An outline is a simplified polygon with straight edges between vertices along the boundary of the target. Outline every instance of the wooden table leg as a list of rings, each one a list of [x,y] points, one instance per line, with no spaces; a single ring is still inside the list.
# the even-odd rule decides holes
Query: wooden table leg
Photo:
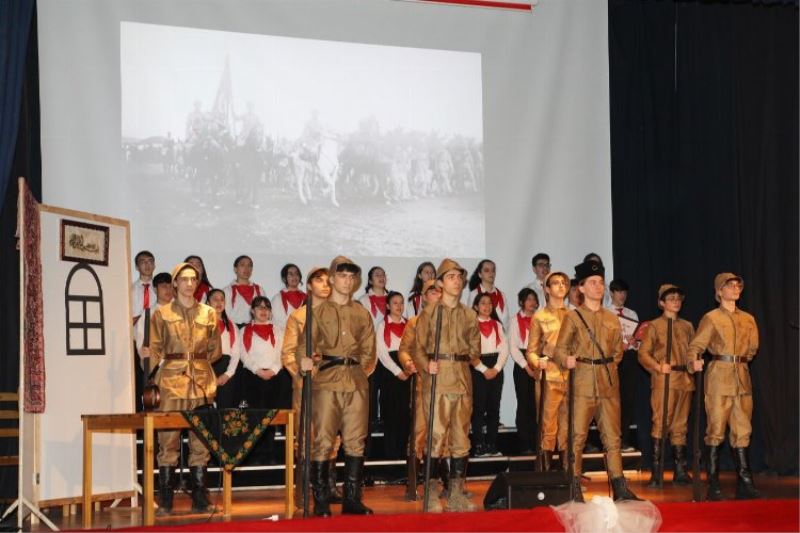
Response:
[[[91,503],[92,499],[92,432],[88,427],[88,420],[84,419],[83,422],[83,492],[82,525],[83,529],[90,529],[92,526],[92,515],[93,511]]]
[[[154,463],[154,421],[152,417],[145,415],[143,424],[144,440],[143,452],[144,456],[143,467],[143,520],[145,526],[153,526],[155,521],[154,500],[154,481],[153,477]]]
[[[287,418],[286,426],[285,447],[285,499],[286,503],[285,518],[293,518],[295,506],[294,497],[295,493],[294,488],[294,442],[295,438],[294,431],[294,411],[291,411]]]
[[[232,510],[232,470],[223,467],[223,517],[230,517]]]

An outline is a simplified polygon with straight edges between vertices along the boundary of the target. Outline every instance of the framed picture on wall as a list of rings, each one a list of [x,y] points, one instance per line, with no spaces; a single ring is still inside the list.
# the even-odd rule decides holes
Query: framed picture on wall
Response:
[[[62,260],[108,266],[109,252],[109,227],[72,220],[62,219],[60,244]]]

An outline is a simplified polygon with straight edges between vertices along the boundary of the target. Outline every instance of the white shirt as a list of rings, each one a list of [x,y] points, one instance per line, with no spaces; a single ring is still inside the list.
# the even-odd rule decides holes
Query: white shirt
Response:
[[[140,316],[144,310],[144,295],[145,291],[144,287],[145,283],[149,285],[150,300],[149,300],[151,312],[154,312],[157,307],[157,295],[151,279],[149,282],[143,282],[140,277],[131,284],[131,292],[132,312],[134,318]]]
[[[276,374],[281,371],[281,350],[283,339],[283,328],[273,325],[273,333],[275,340],[274,347],[270,341],[263,339],[258,335],[253,333],[250,350],[246,350],[244,343],[244,334],[246,326],[240,329],[238,333],[238,340],[239,352],[243,365],[248,369],[255,374],[258,370],[262,369],[271,370]]]
[[[386,320],[383,320],[378,326],[376,332],[376,350],[378,358],[382,365],[394,375],[397,376],[402,372],[402,368],[394,362],[389,353],[391,351],[395,351],[399,350],[401,338],[393,334],[390,335],[390,344],[387,348],[384,336]],[[393,323],[396,323],[391,317],[387,318]],[[403,319],[401,323],[407,323]]]
[[[229,319],[236,324],[249,323],[252,319],[250,312],[250,304],[238,292],[234,302],[233,293],[233,286],[237,284],[235,280],[223,289],[225,296],[226,313]],[[265,295],[259,284],[250,283],[255,286],[255,291],[253,297]]]
[[[626,307],[617,307],[612,304],[610,304],[605,307],[618,316],[622,332],[623,341],[630,346],[626,349],[637,349],[636,344],[633,340],[633,336],[639,324],[638,314],[634,311]]]
[[[134,339],[137,351],[139,354],[140,358],[142,358],[141,351],[142,345],[144,341],[144,332],[145,334],[144,325],[145,322],[144,317],[144,311],[142,311],[142,315],[140,319],[136,323],[134,327]],[[158,304],[154,299],[155,305],[151,307],[151,319],[156,310],[164,305],[166,305],[172,302],[169,302],[166,304]]]
[[[241,335],[239,331],[230,319],[228,319],[229,325],[226,325],[226,329],[221,333],[221,353],[229,355],[230,359],[228,366],[225,372],[229,377],[233,377],[237,369],[240,358],[241,347],[239,342],[239,338]],[[233,326],[229,332],[229,327]]]
[[[287,309],[284,309],[281,293],[284,291],[279,291],[270,299],[272,307],[272,323],[281,327],[281,328],[285,328],[288,317],[296,308],[292,306],[291,302],[287,301]],[[285,290],[289,293],[288,289]]]
[[[412,297],[411,293],[406,296],[404,314],[405,318],[410,318],[417,315],[421,312],[423,305],[423,299],[422,295],[419,295],[419,300],[418,309],[415,310],[414,305],[415,297]]]
[[[375,294],[370,290],[359,298],[359,301],[370,314],[373,320],[373,323],[376,329],[380,323],[384,321],[384,314],[376,307],[375,313],[372,312],[372,307],[369,296]],[[386,295],[384,293],[384,298]]]
[[[498,358],[494,367],[498,372],[502,370],[508,358],[509,354],[508,342],[502,326],[498,321],[497,335],[493,332],[487,337],[480,333],[481,341],[481,354],[498,353]],[[488,369],[482,362],[475,367],[477,371],[484,373]],[[484,320],[478,317],[479,322],[491,321],[495,319]],[[497,337],[499,334],[499,345]]]
[[[520,310],[511,320],[508,332],[509,348],[510,354],[515,363],[524,369],[528,364],[526,356],[529,334],[529,328],[525,330],[523,336],[520,335],[519,326],[517,316],[525,316]]]
[[[483,290],[481,286],[475,288],[477,289],[470,291],[466,305],[471,308],[478,294],[479,288],[485,293],[493,294],[498,293],[502,296],[502,309],[499,302],[497,307],[495,310],[504,328],[508,329],[509,319],[509,309],[510,303],[506,295],[501,290],[496,287],[493,291],[489,291]]]

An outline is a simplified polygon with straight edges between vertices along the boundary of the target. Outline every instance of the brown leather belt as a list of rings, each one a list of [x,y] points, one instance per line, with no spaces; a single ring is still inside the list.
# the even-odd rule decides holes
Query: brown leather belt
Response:
[[[185,353],[169,353],[164,355],[163,359],[168,360],[187,360],[191,359],[202,360],[207,360],[207,353],[193,353],[189,354]]]
[[[444,361],[450,361],[467,363],[470,362],[470,357],[471,356],[467,355],[440,354],[439,353],[438,359]],[[428,354],[429,359],[431,360],[435,359],[433,354]]]
[[[742,356],[726,355],[712,355],[712,360],[733,363],[747,363],[748,359]]]
[[[611,357],[601,358],[596,358],[576,357],[576,361],[584,364],[599,365],[603,364],[603,365],[611,363],[615,360]]]
[[[687,366],[686,364],[682,365],[671,365],[671,371],[676,372],[686,372],[688,371]]]
[[[322,363],[319,367],[319,372],[335,366],[356,366],[360,365],[359,360],[351,357],[345,356],[323,355],[322,358]]]

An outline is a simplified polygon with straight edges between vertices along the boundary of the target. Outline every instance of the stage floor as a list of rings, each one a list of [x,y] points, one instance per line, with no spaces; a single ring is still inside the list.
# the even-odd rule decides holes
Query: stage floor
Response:
[[[282,513],[284,504],[282,489],[256,490],[246,490],[238,491],[234,490],[233,516],[229,520],[262,520]],[[376,486],[364,489],[364,502],[379,514],[422,513],[422,501],[408,502],[404,500],[404,486]],[[652,490],[645,487],[650,473],[628,473],[629,485],[639,496],[654,502],[687,502],[692,500],[692,487],[673,487],[668,481],[664,490]],[[118,508],[104,508],[94,514],[93,528],[98,529],[136,527],[142,524],[141,510],[122,506],[128,503],[123,502]],[[796,477],[782,477],[757,475],[755,484],[766,498],[797,498],[800,487],[800,480]],[[174,525],[204,522],[225,521],[221,515],[205,515],[191,514],[189,497],[182,494],[176,496],[174,516],[157,519],[156,525]],[[587,499],[594,495],[607,495],[609,490],[606,476],[602,474],[591,474],[589,482],[584,482],[585,494]],[[60,508],[52,508],[47,515],[61,529],[81,529],[80,514],[63,517]],[[480,481],[467,482],[467,489],[474,493],[472,500],[481,510],[483,498],[490,484],[490,480]],[[735,489],[735,475],[729,471],[721,474],[724,493],[732,497]],[[47,527],[41,523],[24,529],[34,531],[48,531]],[[212,500],[221,508],[221,492],[212,492]],[[340,505],[333,505],[334,516],[340,513]],[[421,497],[422,489],[420,485],[418,491]]]

